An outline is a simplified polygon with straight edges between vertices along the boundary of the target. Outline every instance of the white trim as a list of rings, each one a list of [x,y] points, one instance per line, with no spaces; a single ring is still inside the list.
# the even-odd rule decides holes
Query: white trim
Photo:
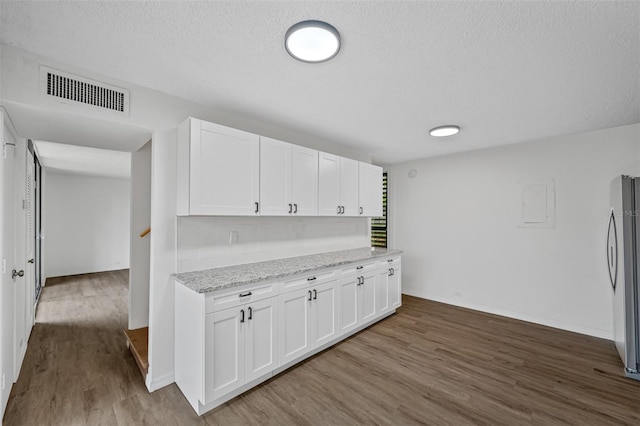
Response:
[[[614,339],[613,331],[602,330],[575,324],[567,323],[555,320],[524,314],[483,305],[462,302],[458,300],[454,300],[447,298],[429,296],[403,288],[403,294],[404,294],[451,305],[510,318],[533,323],[577,333],[599,338],[610,340]]]
[[[146,378],[145,383],[149,392],[153,392],[159,389],[169,385],[175,383],[175,376],[173,372],[164,375],[154,380],[151,380],[151,369],[149,369]]]

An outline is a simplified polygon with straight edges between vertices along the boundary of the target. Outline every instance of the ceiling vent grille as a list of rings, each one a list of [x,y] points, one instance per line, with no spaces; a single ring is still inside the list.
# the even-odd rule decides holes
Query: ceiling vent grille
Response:
[[[71,74],[57,70],[42,66],[41,69],[41,85],[45,95],[59,102],[76,105],[88,106],[94,110],[109,111],[125,115],[129,115],[129,91],[115,86]]]

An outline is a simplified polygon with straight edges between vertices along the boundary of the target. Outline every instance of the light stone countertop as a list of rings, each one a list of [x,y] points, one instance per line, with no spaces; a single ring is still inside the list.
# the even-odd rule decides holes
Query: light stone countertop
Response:
[[[338,251],[266,261],[197,271],[173,274],[176,281],[199,293],[205,293],[228,288],[272,279],[281,278],[332,267],[379,258],[401,254],[403,251],[390,249],[363,247],[365,248]]]

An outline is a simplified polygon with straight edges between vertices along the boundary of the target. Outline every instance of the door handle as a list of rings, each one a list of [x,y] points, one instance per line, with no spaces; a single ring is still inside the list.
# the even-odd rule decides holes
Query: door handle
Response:
[[[27,262],[31,264],[33,264],[35,261],[35,259],[31,258],[33,259],[29,259]]]
[[[12,279],[15,279],[17,277],[23,277],[24,275],[24,270],[16,271],[18,270],[13,269],[12,272]]]

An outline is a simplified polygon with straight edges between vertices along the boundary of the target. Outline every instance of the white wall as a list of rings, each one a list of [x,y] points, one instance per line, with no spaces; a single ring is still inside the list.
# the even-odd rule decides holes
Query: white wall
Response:
[[[310,254],[370,246],[369,220],[364,218],[302,217],[195,217],[178,217],[177,240],[178,272],[182,272]],[[233,231],[237,232],[237,243],[229,245],[229,234]]]
[[[145,327],[149,325],[150,251],[150,234],[140,238],[140,234],[150,226],[151,216],[151,169],[152,143],[150,141],[139,150],[131,154],[131,177],[130,182],[131,216],[129,286],[129,312],[128,329],[135,329]]]
[[[149,369],[146,381],[147,388],[152,391],[174,382],[174,281],[170,275],[176,272],[176,172],[177,129],[167,131],[157,131],[153,133],[152,152],[151,205],[150,275],[149,336]]]
[[[46,243],[46,277],[52,277],[129,268],[130,191],[129,179],[111,178],[69,174],[47,173],[46,191],[43,195],[46,212],[46,222],[44,231]]]
[[[612,291],[608,282],[605,255],[610,183],[617,174],[640,174],[640,124],[552,138],[534,142],[397,164],[390,167],[391,242],[394,248],[403,249],[403,292],[408,294],[610,339],[613,335]],[[517,181],[532,182],[554,179],[556,186],[556,226],[551,229],[524,229],[518,227],[521,202],[517,195]],[[407,173],[416,168],[417,176],[411,180]]]

